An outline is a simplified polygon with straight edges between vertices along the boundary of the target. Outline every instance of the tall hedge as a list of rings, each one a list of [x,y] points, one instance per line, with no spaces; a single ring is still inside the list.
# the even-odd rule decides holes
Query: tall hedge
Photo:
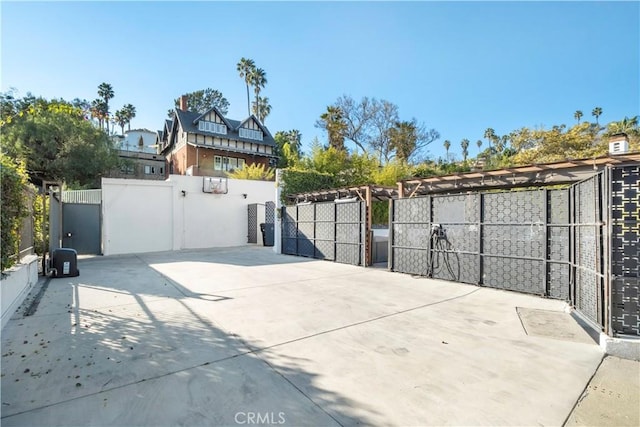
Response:
[[[334,176],[330,174],[309,170],[285,169],[282,174],[282,202],[285,203],[288,195],[303,193],[320,190],[336,188],[336,184]]]
[[[20,231],[23,219],[29,214],[28,202],[25,193],[25,189],[28,184],[27,174],[23,165],[15,160],[4,155],[0,155],[0,181],[1,185],[0,204],[0,215],[1,219],[0,230],[1,245],[0,250],[1,268],[2,272],[16,263],[19,252]]]

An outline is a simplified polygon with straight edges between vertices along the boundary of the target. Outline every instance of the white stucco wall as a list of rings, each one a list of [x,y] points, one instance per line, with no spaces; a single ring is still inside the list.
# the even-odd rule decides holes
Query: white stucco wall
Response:
[[[104,255],[151,252],[171,250],[173,246],[172,234],[173,220],[173,185],[164,181],[156,181],[102,178],[102,238]]]
[[[6,276],[0,279],[0,292],[1,318],[1,328],[4,328],[14,313],[22,303],[29,292],[38,281],[38,257],[35,255],[28,255],[21,260],[21,262],[5,272]]]
[[[253,203],[264,203],[275,199],[275,182],[240,180],[228,180],[228,194],[203,193],[202,189],[203,177],[172,175],[166,182],[116,179],[103,179],[103,253],[107,255],[197,248],[241,246],[247,244],[247,205]],[[260,244],[262,235],[258,234]]]

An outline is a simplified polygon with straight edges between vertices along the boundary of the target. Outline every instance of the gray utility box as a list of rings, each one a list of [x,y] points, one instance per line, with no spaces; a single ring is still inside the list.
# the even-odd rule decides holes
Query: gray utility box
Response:
[[[54,269],[52,277],[74,277],[79,275],[79,271],[77,267],[77,254],[76,250],[68,248],[58,248],[52,252],[51,268]]]

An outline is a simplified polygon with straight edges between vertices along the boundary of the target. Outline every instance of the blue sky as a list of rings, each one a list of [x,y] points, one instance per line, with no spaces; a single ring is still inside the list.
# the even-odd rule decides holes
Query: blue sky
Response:
[[[279,130],[300,129],[305,150],[313,138],[327,139],[313,124],[327,106],[345,93],[356,99],[366,96],[389,100],[397,105],[402,119],[414,118],[439,131],[442,137],[428,148],[432,158],[444,155],[443,140],[452,141],[451,153],[460,153],[460,142],[464,137],[472,141],[471,155],[476,155],[475,143],[489,126],[501,135],[523,126],[548,128],[556,124],[574,124],[573,112],[581,109],[589,120],[594,106],[603,108],[600,123],[640,114],[640,2],[145,2],[71,2],[17,3],[2,1],[1,7],[1,91],[14,87],[24,96],[27,91],[46,97],[95,99],[100,82],[109,82],[115,90],[111,111],[131,102],[138,111],[131,127],[161,128],[167,110],[180,94],[208,87],[220,90],[231,104],[228,116],[237,120],[246,117],[246,89],[235,68],[240,57],[251,58],[267,72],[268,84],[262,93],[269,98],[273,109],[265,122],[273,134]]]

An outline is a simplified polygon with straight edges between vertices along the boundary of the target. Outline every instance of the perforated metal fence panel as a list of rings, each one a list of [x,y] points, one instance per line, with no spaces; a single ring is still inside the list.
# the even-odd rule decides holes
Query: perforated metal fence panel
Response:
[[[287,254],[329,260],[354,265],[364,265],[364,250],[366,230],[366,206],[364,202],[355,202],[341,203],[327,202],[285,207],[282,208],[282,252]]]
[[[431,253],[432,257],[433,277],[441,279],[458,281],[466,283],[478,283],[480,273],[478,259],[480,247],[479,233],[480,205],[479,194],[433,196],[431,202],[431,209],[432,223],[438,224],[444,229],[445,239],[439,239],[441,244],[433,245]]]
[[[615,333],[621,334],[640,335],[640,244],[639,240],[640,232],[640,165],[625,166],[611,169],[611,212],[612,230],[611,243],[612,302],[611,306],[612,328]]]
[[[570,255],[569,250],[569,189],[557,190],[543,190],[491,193],[473,193],[457,195],[438,195],[392,200],[391,212],[390,255],[390,269],[394,271],[548,296],[568,300],[569,296]],[[438,225],[443,229],[442,237],[434,237],[431,227]]]
[[[602,197],[606,191],[602,172],[593,177],[572,186],[573,221],[574,234],[573,238],[574,244],[573,264],[574,284],[574,305],[584,316],[597,325],[603,326],[604,273],[603,242],[603,226]]]
[[[271,201],[267,201],[265,204],[265,223],[272,224],[275,222],[275,203]]]
[[[547,287],[548,295],[553,298],[570,301],[571,259],[571,249],[570,238],[571,234],[569,196],[569,189],[547,190]]]
[[[254,204],[247,205],[248,217],[248,229],[247,242],[255,244],[257,243],[257,224],[258,208],[258,204]]]

